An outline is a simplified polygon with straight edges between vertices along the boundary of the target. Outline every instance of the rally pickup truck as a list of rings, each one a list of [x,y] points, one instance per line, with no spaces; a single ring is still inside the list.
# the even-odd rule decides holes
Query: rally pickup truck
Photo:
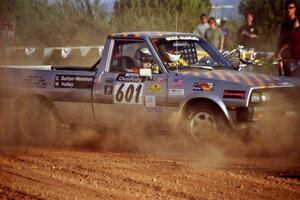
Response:
[[[4,66],[0,67],[0,101],[2,114],[7,109],[12,109],[15,117],[16,125],[20,131],[20,137],[24,138],[29,142],[42,141],[53,142],[53,138],[57,138],[60,128],[75,125],[102,127],[113,127],[151,130],[176,131],[195,141],[205,140],[209,135],[218,134],[220,130],[239,130],[249,124],[254,124],[264,117],[264,111],[274,113],[282,116],[289,112],[294,112],[298,115],[300,87],[299,80],[276,76],[238,71],[232,65],[221,53],[205,40],[193,34],[164,32],[133,32],[112,34],[107,37],[101,58],[93,67],[61,66],[32,66],[26,67]]]

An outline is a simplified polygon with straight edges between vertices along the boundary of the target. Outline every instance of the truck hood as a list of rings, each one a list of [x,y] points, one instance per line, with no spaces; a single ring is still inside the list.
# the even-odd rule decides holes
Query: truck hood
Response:
[[[285,77],[271,75],[265,74],[255,73],[242,71],[228,70],[216,70],[212,71],[192,70],[194,71],[190,71],[178,72],[181,74],[205,79],[209,79],[228,82],[237,83],[252,87],[266,88],[271,87],[287,87],[298,86],[300,85],[300,81],[297,79],[293,79]]]

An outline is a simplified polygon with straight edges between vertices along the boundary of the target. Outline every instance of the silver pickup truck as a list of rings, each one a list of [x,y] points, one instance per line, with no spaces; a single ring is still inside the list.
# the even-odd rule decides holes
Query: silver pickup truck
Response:
[[[265,113],[283,114],[290,112],[298,113],[300,88],[299,80],[269,75],[237,71],[216,49],[205,40],[193,34],[162,32],[133,32],[127,33],[112,34],[107,37],[101,58],[93,67],[52,66],[26,67],[1,66],[0,71],[0,81],[1,109],[2,113],[14,113],[16,124],[20,131],[21,137],[32,143],[42,140],[48,142],[52,142],[61,127],[73,125],[80,125],[100,127],[139,128],[171,131],[175,130],[196,141],[206,140],[208,134],[216,134],[220,131],[227,130],[238,130],[246,124],[254,124],[263,118]]]

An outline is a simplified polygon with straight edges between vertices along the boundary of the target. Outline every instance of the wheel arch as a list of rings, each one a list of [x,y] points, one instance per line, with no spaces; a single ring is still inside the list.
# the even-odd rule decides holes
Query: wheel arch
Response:
[[[15,112],[19,112],[25,104],[29,101],[37,100],[39,102],[45,105],[49,108],[51,109],[51,110],[54,114],[57,120],[61,123],[62,123],[62,119],[57,111],[56,107],[50,99],[43,95],[37,94],[25,94],[20,96],[16,99],[16,100],[14,104],[14,108]]]
[[[178,118],[186,117],[187,114],[190,109],[194,106],[201,103],[206,103],[214,107],[215,108],[223,115],[226,125],[231,128],[232,126],[232,120],[228,112],[224,103],[218,103],[215,101],[211,99],[202,97],[196,97],[191,99],[190,99],[183,104],[180,109],[180,117]]]

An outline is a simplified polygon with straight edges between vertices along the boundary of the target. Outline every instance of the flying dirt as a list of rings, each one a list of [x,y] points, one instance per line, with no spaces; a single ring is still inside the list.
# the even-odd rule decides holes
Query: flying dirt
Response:
[[[145,132],[112,132],[104,136],[93,130],[83,129],[77,132],[71,131],[67,134],[69,138],[63,146],[55,147],[19,146],[12,144],[16,140],[10,139],[11,144],[1,144],[0,163],[0,197],[6,199],[300,199],[300,171],[299,152],[292,151],[284,145],[279,145],[283,153],[278,153],[278,142],[275,148],[267,147],[259,141],[255,145],[254,141],[246,143],[233,139],[222,142],[222,148],[212,145],[194,146],[190,144],[182,144],[177,138],[173,139],[166,135],[150,135]]]

